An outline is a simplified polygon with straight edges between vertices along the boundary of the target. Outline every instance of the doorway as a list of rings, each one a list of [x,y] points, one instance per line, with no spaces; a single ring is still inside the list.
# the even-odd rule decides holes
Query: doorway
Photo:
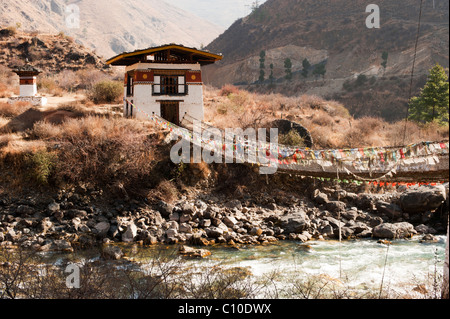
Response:
[[[161,117],[172,123],[176,125],[179,125],[180,120],[179,115],[179,101],[161,101]]]

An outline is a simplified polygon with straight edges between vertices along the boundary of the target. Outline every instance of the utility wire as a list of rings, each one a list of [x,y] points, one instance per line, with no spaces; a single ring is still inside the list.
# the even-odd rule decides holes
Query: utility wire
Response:
[[[414,76],[415,66],[416,61],[418,44],[420,35],[421,23],[422,16],[423,10],[423,0],[421,0],[420,7],[419,19],[418,24],[416,39],[415,43],[415,47],[413,63],[411,75],[411,79],[410,83],[409,94],[407,109],[405,121],[405,124],[403,138],[403,144],[405,143],[407,131],[407,127],[409,115],[409,103],[412,97],[412,89]]]

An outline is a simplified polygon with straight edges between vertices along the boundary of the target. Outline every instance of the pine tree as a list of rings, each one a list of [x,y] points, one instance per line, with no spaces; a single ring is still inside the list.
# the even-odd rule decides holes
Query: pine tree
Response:
[[[308,71],[311,66],[311,65],[307,58],[305,58],[302,63],[303,68],[302,73],[303,77],[307,78],[309,71]]]
[[[286,77],[287,81],[288,80],[292,79],[292,63],[290,59],[291,58],[286,58],[285,62],[284,62]]]
[[[318,75],[323,77],[323,79],[325,78],[326,70],[325,64],[324,64],[320,63],[322,64],[318,64],[315,68],[313,72],[314,75]]]
[[[270,64],[270,68],[271,72],[270,71],[269,79],[271,83],[272,85],[274,81],[273,69],[274,71],[274,65],[272,64]]]
[[[449,86],[448,77],[443,67],[437,64],[430,70],[427,83],[421,91],[420,95],[412,98],[409,104],[409,119],[415,121],[424,123],[435,122],[441,125],[448,125],[449,121]]]
[[[266,54],[264,50],[260,52],[260,71],[259,82],[264,82],[265,78],[265,70],[264,72],[265,66],[265,58]]]
[[[383,62],[381,64],[384,69],[384,71],[386,70],[387,66],[388,59],[389,55],[388,52],[384,51],[382,54],[382,58]]]

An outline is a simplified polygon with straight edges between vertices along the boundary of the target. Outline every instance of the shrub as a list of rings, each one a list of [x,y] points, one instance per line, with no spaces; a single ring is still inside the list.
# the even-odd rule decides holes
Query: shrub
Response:
[[[102,103],[112,103],[117,102],[118,104],[120,99],[123,94],[123,83],[116,81],[105,80],[95,84],[91,90],[89,91],[87,95],[90,100],[97,104]]]
[[[11,26],[0,30],[0,37],[10,37],[16,35],[17,31],[17,28],[13,26]]]
[[[296,130],[292,130],[285,134],[280,135],[278,140],[279,144],[290,146],[299,146],[301,147],[305,145],[304,140]]]
[[[77,89],[90,90],[92,89],[95,84],[99,82],[107,79],[107,75],[103,72],[97,69],[93,68],[86,68],[88,69],[83,69],[76,71],[76,79],[77,77],[79,83],[78,84]]]
[[[55,96],[63,96],[64,92],[64,91],[59,85],[54,77],[44,77],[40,78],[37,84],[37,89],[43,93],[51,94]]]
[[[0,98],[6,98],[11,96],[11,91],[10,93],[6,85],[2,83],[0,83]]]
[[[70,70],[63,70],[62,72],[58,74],[57,79],[57,83],[58,83],[60,87],[69,92],[74,91],[75,91],[79,84],[79,80],[77,75],[74,71]]]
[[[61,127],[44,121],[39,121],[34,125],[33,129],[30,133],[31,136],[37,139],[43,139],[43,140],[57,137],[61,135]]]
[[[236,86],[229,84],[226,85],[221,88],[219,95],[222,96],[227,96],[231,94],[237,94],[241,91]]]
[[[23,113],[29,109],[33,107],[32,106],[31,104],[27,102],[17,102],[13,104],[5,103],[0,103],[0,117],[4,117],[9,118],[14,117]]]
[[[44,185],[48,184],[48,180],[53,168],[55,167],[56,161],[56,155],[45,150],[40,150],[27,156],[26,160],[29,171],[30,176],[33,180],[39,184]]]
[[[126,187],[130,185],[137,186],[138,181],[144,181],[152,172],[152,168],[155,163],[154,159],[156,155],[154,149],[155,141],[148,135],[149,131],[145,124],[138,121],[119,119],[110,119],[99,117],[89,116],[81,119],[70,119],[62,124],[60,134],[51,140],[61,145],[58,154],[59,159],[56,169],[55,180],[76,183],[90,182],[102,185],[109,185],[113,182],[122,184]]]

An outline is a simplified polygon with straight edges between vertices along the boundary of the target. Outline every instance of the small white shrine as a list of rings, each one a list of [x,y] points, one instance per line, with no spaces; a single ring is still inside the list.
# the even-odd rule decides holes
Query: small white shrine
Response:
[[[20,86],[20,93],[18,97],[10,97],[8,103],[12,104],[18,101],[23,101],[32,103],[35,106],[43,106],[47,104],[47,98],[37,95],[37,77],[42,71],[38,69],[28,63],[23,66],[17,67],[12,71],[19,76]]]

